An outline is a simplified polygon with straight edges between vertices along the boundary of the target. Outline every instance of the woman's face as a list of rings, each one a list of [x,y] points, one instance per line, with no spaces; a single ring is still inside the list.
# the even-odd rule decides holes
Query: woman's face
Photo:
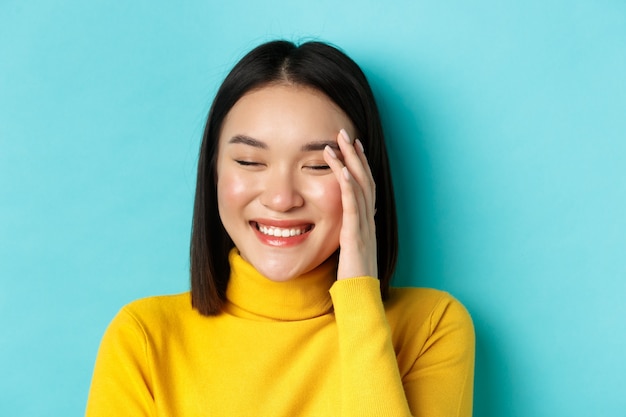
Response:
[[[305,87],[281,84],[267,86],[244,95],[231,109],[224,121],[219,141],[217,164],[217,186],[219,213],[224,226],[243,258],[269,279],[276,281],[286,281],[314,269],[335,252],[339,245],[339,235],[342,223],[342,209],[340,189],[336,178],[323,159],[323,148],[329,144],[341,158],[337,145],[337,134],[343,127],[353,138],[355,133],[352,123],[339,107],[319,91]]]

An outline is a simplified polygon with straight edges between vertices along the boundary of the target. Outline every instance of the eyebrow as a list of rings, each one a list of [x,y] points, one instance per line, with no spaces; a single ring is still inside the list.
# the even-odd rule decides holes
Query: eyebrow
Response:
[[[268,145],[265,143],[257,139],[244,135],[235,135],[229,140],[228,144],[243,144],[254,147],[262,149],[268,149]]]
[[[242,144],[250,146],[261,149],[267,149],[269,148],[267,144],[257,139],[244,135],[235,135],[227,142],[230,144]],[[301,146],[300,150],[303,152],[321,151],[325,149],[326,145],[336,150],[340,150],[338,145],[335,141],[325,140],[321,141],[315,141],[309,142]]]
[[[314,142],[309,142],[303,145],[300,150],[303,152],[320,151],[324,150],[326,146],[328,146],[336,150],[339,150],[338,144],[334,141],[312,141]]]

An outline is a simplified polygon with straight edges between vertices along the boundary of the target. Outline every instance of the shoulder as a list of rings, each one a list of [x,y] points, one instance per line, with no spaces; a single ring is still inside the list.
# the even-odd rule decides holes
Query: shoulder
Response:
[[[178,294],[155,296],[138,299],[129,303],[122,308],[122,310],[130,314],[140,316],[152,316],[165,314],[167,315],[184,313],[192,310],[190,293],[188,292]]]
[[[149,329],[152,330],[174,326],[190,317],[199,314],[191,307],[191,300],[189,292],[179,294],[148,297],[133,301],[121,308],[111,323],[109,327],[132,327],[140,329],[140,331],[145,332]]]
[[[422,327],[429,333],[435,332],[435,328],[443,325],[466,329],[469,333],[473,333],[473,325],[471,317],[468,311],[460,301],[447,292],[429,288],[406,288],[391,288],[389,297],[385,304],[386,313],[390,324],[394,323],[399,326]]]

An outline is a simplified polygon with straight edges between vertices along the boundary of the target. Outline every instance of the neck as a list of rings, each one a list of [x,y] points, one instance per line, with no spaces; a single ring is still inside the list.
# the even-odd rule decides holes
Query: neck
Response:
[[[303,275],[284,282],[275,282],[263,276],[250,264],[241,257],[238,251],[235,247],[229,254],[229,260],[231,268],[230,280],[227,289],[227,303],[224,309],[227,313],[246,318],[261,320],[289,321],[310,319],[326,314],[332,310],[332,302],[328,291],[336,279],[336,258],[333,256],[313,270]]]

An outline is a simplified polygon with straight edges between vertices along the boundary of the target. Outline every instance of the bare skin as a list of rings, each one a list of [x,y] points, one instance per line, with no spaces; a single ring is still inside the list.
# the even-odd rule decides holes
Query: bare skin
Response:
[[[325,149],[324,158],[333,171],[340,185],[343,210],[343,218],[340,236],[340,251],[337,280],[359,276],[367,276],[378,277],[376,233],[374,220],[375,208],[375,183],[361,143],[358,139],[352,141],[347,132],[343,129],[338,133],[337,142],[344,158],[344,163],[339,159],[334,151],[328,145]]]

